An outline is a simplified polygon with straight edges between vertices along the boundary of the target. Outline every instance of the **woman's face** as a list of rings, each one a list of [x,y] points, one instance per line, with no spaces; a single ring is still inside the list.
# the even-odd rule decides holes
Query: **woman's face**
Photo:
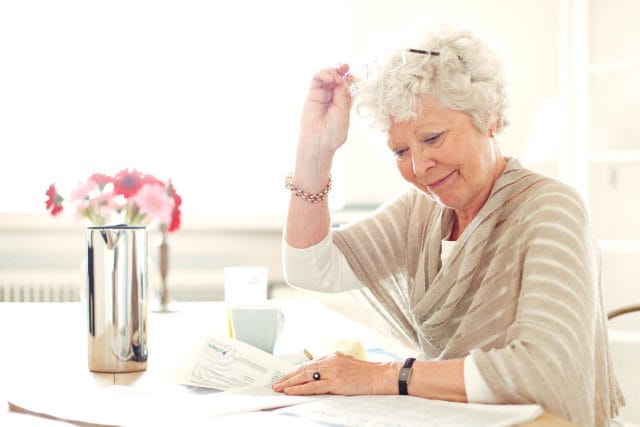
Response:
[[[403,178],[431,197],[460,214],[474,216],[480,209],[486,200],[496,179],[503,170],[504,162],[495,143],[488,133],[481,132],[466,113],[446,108],[430,96],[423,101],[418,117],[408,121],[393,123],[388,132],[388,145],[396,157],[399,170]]]

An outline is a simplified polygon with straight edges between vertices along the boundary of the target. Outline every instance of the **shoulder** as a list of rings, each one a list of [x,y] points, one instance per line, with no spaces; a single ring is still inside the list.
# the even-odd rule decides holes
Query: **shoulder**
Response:
[[[516,213],[517,221],[522,225],[521,234],[525,239],[562,240],[567,244],[572,243],[574,248],[595,241],[595,229],[582,196],[575,188],[558,180],[546,177],[533,188],[529,192]]]
[[[523,210],[537,211],[554,210],[564,210],[586,215],[587,211],[583,196],[573,187],[557,179],[549,177],[528,169],[522,167],[518,161],[514,159],[509,159],[507,172],[520,177],[527,177],[526,181],[531,184],[526,185],[521,198],[519,198],[519,207]]]
[[[543,212],[547,211],[551,212],[554,211],[558,213],[565,212],[572,215],[578,215],[588,217],[586,205],[583,196],[573,187],[561,181],[547,177],[540,180],[536,186],[532,187],[523,203],[524,207],[531,210]]]
[[[511,160],[508,164],[506,172],[511,176],[505,178],[504,188],[509,188],[507,198],[512,208],[503,211],[504,219],[516,229],[522,239],[529,239],[538,234],[550,235],[551,230],[560,231],[574,235],[593,236],[595,232],[590,216],[583,197],[575,188],[557,179],[546,176],[522,167],[517,161]],[[515,182],[518,185],[508,185]]]

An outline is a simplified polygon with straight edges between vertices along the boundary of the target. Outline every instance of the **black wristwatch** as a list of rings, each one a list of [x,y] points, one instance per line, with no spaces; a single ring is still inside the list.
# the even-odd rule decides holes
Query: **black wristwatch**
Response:
[[[412,366],[416,359],[414,358],[407,358],[404,363],[403,367],[400,369],[398,377],[398,386],[400,395],[408,395],[408,384],[411,374],[412,370]]]

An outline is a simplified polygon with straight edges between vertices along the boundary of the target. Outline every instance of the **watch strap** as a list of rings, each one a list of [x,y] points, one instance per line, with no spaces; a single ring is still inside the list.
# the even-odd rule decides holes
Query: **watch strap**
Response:
[[[408,385],[409,379],[411,375],[413,363],[415,362],[415,358],[410,357],[405,360],[403,365],[399,372],[398,379],[398,386],[400,395],[408,395]]]

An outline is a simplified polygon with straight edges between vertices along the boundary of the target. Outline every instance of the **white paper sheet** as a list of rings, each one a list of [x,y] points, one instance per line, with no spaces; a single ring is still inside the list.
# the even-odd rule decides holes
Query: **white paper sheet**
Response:
[[[510,426],[532,420],[544,413],[539,405],[485,405],[432,400],[409,396],[335,396],[329,398],[277,410],[277,414],[301,417],[306,420],[336,426],[357,426],[448,427],[497,427]]]
[[[319,396],[290,396],[272,391],[271,385],[285,374],[294,370],[296,366],[259,349],[235,339],[224,337],[202,337],[195,345],[193,350],[184,362],[175,372],[174,379],[178,384],[214,389],[225,391],[217,394],[211,404],[220,409],[215,414],[226,414],[282,407],[317,400]]]
[[[174,374],[174,378],[177,383],[221,390],[230,390],[245,386],[252,386],[270,388],[271,384],[287,373],[295,369],[295,365],[289,363],[259,349],[234,339],[226,337],[202,337],[195,345],[193,350]]]
[[[175,373],[176,382],[182,385],[168,385],[163,388],[148,389],[126,386],[112,386],[89,389],[55,387],[48,389],[41,387],[10,391],[8,402],[13,411],[73,422],[107,426],[170,425],[212,425],[214,418],[222,416],[229,422],[238,422],[256,419],[289,421],[294,419],[300,425],[327,424],[339,426],[458,426],[499,427],[521,423],[535,418],[543,412],[538,405],[478,405],[429,400],[410,396],[289,396],[271,391],[271,383],[296,367],[263,351],[227,337],[214,338],[206,337],[198,341],[191,354]],[[260,411],[263,409],[276,409],[271,412]],[[229,414],[246,414],[234,416]]]
[[[313,401],[314,397],[287,396],[262,388],[243,388],[231,391],[205,394],[180,386],[174,386],[156,390],[142,389],[129,386],[109,386],[103,388],[87,390],[38,389],[25,393],[16,393],[8,400],[9,408],[16,412],[75,423],[86,423],[99,426],[183,425],[212,425],[212,420],[220,416],[281,407],[294,404]]]
[[[80,423],[87,423],[106,426],[151,425],[156,421],[164,425],[167,421],[182,423],[187,420],[189,425],[207,424],[217,416],[277,408],[317,400],[317,396],[289,396],[272,391],[271,385],[274,381],[295,368],[295,366],[261,350],[227,337],[215,338],[207,337],[199,340],[188,357],[175,373],[174,378],[178,385],[169,385],[159,388],[149,388],[125,386],[112,386],[83,390],[75,389],[65,390],[58,387],[50,389],[42,388],[11,391],[8,403],[12,411]]]

